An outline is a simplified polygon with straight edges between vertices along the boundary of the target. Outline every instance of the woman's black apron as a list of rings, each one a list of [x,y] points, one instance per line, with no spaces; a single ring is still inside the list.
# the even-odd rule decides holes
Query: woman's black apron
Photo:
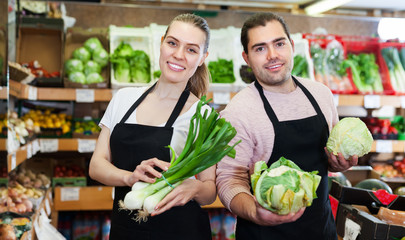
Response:
[[[164,239],[175,240],[190,239],[207,240],[211,239],[211,234],[208,215],[195,201],[190,201],[186,205],[179,207],[175,207],[157,216],[149,217],[147,222],[143,222],[139,223],[134,220],[135,214],[127,210],[119,210],[118,204],[119,200],[123,200],[130,187],[115,187],[115,196],[113,206],[110,236],[110,240],[129,240],[133,239],[142,240],[160,240]],[[111,135],[110,144],[112,163],[118,168],[127,170],[132,172],[142,161],[155,157],[165,161],[170,162],[170,154],[169,149],[165,147],[170,145],[173,133],[172,125],[179,115],[189,96],[189,91],[185,90],[179,99],[169,119],[164,127],[150,126],[138,124],[130,124],[124,123],[128,118],[154,87],[152,86],[132,105],[120,122],[115,127]]]
[[[327,174],[328,164],[327,157],[324,151],[329,134],[327,123],[319,106],[313,97],[305,87],[294,78],[294,82],[300,87],[307,97],[316,111],[317,115],[303,119],[279,122],[272,108],[264,95],[262,86],[256,81],[255,85],[259,92],[263,102],[265,110],[273,125],[275,134],[275,140],[272,154],[267,165],[269,166],[281,157],[284,157],[295,162],[299,167],[305,171],[312,171],[317,170],[322,179],[316,193],[318,198],[314,200],[311,206],[307,207],[303,215],[296,221],[292,223],[287,223],[276,226],[260,226],[241,218],[237,218],[236,236],[236,240],[250,240],[254,239],[279,240],[299,239],[318,240],[337,240],[336,229],[328,196],[328,189]]]

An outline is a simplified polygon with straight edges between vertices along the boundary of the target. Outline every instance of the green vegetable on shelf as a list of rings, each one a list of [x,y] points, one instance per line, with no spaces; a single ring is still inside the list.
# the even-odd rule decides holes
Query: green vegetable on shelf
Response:
[[[393,89],[399,92],[405,92],[405,71],[401,63],[401,62],[398,49],[394,47],[389,47],[387,48],[383,48],[381,51],[382,55],[389,70],[389,74],[391,83]]]
[[[211,74],[212,82],[213,83],[231,83],[235,82],[235,77],[233,71],[233,60],[228,60],[219,58],[217,61],[212,61],[208,63],[208,68]]]
[[[306,78],[310,77],[309,76],[308,71],[308,63],[304,56],[297,54],[298,55],[294,56],[294,66],[292,70],[292,75],[301,77]]]

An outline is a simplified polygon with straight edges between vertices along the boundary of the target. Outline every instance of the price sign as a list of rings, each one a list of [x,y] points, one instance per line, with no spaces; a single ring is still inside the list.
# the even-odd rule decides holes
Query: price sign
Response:
[[[339,106],[339,95],[335,94],[333,95],[333,99],[335,106]]]
[[[80,188],[78,187],[63,187],[65,188],[61,188],[61,201],[77,201],[79,200],[80,192]]]
[[[93,89],[76,89],[76,102],[88,102],[90,103],[94,102],[94,96],[95,94]]]
[[[369,109],[380,108],[381,104],[381,99],[379,95],[365,95],[364,98],[364,107]]]
[[[405,108],[405,96],[401,96],[400,99],[401,104],[401,108]]]
[[[40,148],[38,140],[37,139],[33,141],[32,144],[32,154],[35,155],[39,150],[40,152]]]
[[[224,105],[229,103],[230,99],[231,99],[230,94],[229,92],[213,92],[213,103],[216,104],[224,104]]]
[[[392,141],[386,140],[377,140],[376,143],[376,152],[381,153],[392,153],[393,151]]]
[[[51,213],[51,210],[49,200],[47,199],[45,199],[45,206],[48,217]]]
[[[58,150],[58,140],[56,139],[41,139],[40,142],[40,150],[42,153],[53,152],[57,152]]]
[[[33,147],[32,149],[32,144],[30,143],[31,144],[27,144],[26,148],[27,152],[27,159],[29,159],[33,156],[32,151]]]
[[[83,153],[94,152],[96,144],[96,140],[80,139],[78,139],[78,152]]]
[[[356,240],[357,237],[360,233],[361,229],[360,225],[350,219],[346,219],[345,224],[345,231],[344,235],[343,240]]]
[[[16,152],[12,153],[11,158],[11,170],[15,169],[16,167],[16,153],[14,153]]]
[[[37,88],[29,86],[28,89],[28,100],[37,100]]]

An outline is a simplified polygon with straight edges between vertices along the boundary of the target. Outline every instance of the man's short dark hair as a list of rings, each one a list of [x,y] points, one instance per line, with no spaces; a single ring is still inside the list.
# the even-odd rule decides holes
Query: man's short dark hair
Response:
[[[282,17],[276,14],[270,12],[266,12],[264,13],[257,13],[248,18],[245,22],[242,28],[241,33],[241,42],[245,53],[248,53],[248,41],[249,43],[248,35],[248,31],[253,28],[260,26],[264,26],[269,22],[274,21],[278,21],[282,26],[287,36],[291,43],[291,40],[288,27],[286,23]]]

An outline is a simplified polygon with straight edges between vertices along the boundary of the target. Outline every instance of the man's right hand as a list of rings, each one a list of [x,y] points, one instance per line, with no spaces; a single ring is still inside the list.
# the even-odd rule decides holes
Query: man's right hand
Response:
[[[303,214],[306,208],[305,207],[301,208],[298,212],[294,213],[290,213],[286,215],[279,215],[268,210],[260,206],[260,205],[255,199],[256,209],[256,218],[252,221],[259,225],[266,226],[274,226],[279,225],[285,223],[293,222],[300,218]]]

